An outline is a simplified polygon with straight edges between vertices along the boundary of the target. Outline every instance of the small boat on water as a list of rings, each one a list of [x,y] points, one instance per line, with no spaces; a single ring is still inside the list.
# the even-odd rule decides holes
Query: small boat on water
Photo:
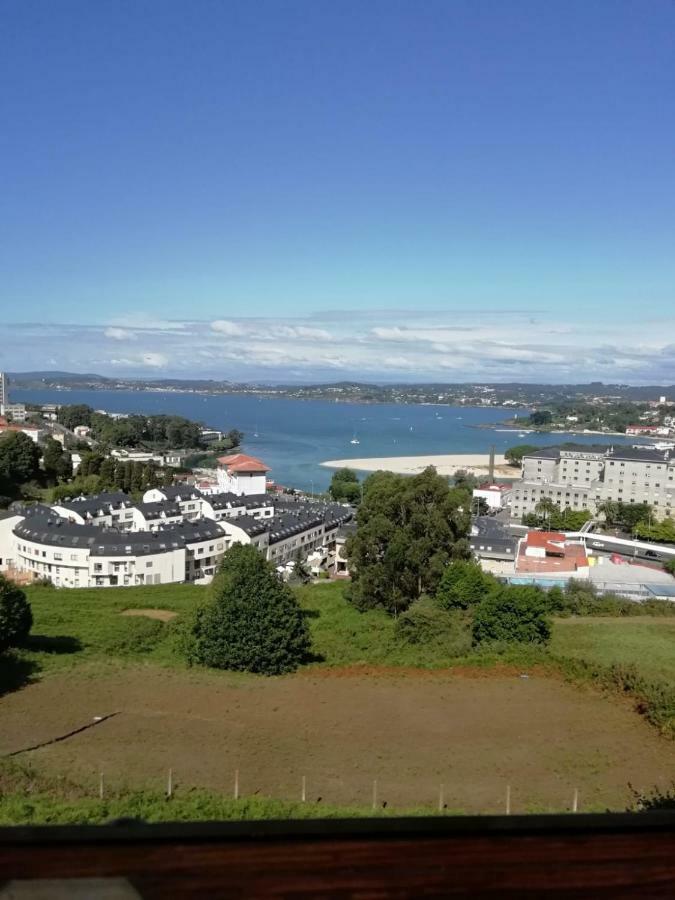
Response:
[[[360,442],[357,436],[356,432],[355,430],[352,439],[350,440],[350,444],[354,445],[358,445]]]

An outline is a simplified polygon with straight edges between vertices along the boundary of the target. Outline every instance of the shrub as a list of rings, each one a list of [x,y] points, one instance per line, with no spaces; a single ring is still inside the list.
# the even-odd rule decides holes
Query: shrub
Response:
[[[446,610],[457,609],[467,609],[479,603],[490,593],[498,589],[498,583],[494,577],[482,571],[475,562],[458,560],[451,563],[445,568],[438,588],[435,595],[436,601],[441,608]]]
[[[470,624],[465,614],[460,611],[449,611],[442,609],[430,598],[422,598],[411,605],[411,607],[396,620],[395,634],[398,639],[410,645],[436,645],[438,649],[450,656],[463,656],[471,651],[471,633]]]
[[[546,643],[550,640],[551,624],[548,615],[548,605],[544,594],[539,588],[528,586],[508,586],[488,595],[475,609],[473,624],[473,639],[475,644],[491,641],[510,643]]]
[[[211,600],[197,612],[193,626],[194,643],[191,652],[192,661],[211,667],[247,671],[271,675],[292,671],[304,660],[310,648],[309,632],[303,613],[292,590],[278,579],[271,567],[253,546],[235,545],[226,554],[211,587]]]
[[[27,600],[24,592],[12,582],[0,574],[0,652],[20,644],[27,638],[33,623],[33,619],[30,605]]]

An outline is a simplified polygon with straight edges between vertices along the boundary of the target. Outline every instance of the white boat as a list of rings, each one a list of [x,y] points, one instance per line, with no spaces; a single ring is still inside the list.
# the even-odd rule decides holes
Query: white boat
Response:
[[[350,444],[357,445],[361,442],[355,437],[350,440]]]

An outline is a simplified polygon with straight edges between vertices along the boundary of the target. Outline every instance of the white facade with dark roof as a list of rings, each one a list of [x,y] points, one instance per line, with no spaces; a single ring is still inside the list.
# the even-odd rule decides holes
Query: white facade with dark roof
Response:
[[[141,504],[122,492],[108,493],[61,502],[53,506],[14,504],[11,517],[0,522],[0,559],[10,560],[12,568],[38,579],[46,578],[59,587],[95,587],[187,582],[206,583],[211,579],[223,554],[236,542],[256,546],[267,559],[281,565],[300,553],[306,557],[316,549],[333,547],[338,528],[352,518],[352,509],[339,505],[270,498],[265,495],[237,496],[230,493],[206,497],[188,486],[180,485],[147,491]]]
[[[515,518],[531,512],[543,498],[549,498],[562,508],[587,509],[594,514],[602,502],[608,500],[629,503],[647,503],[651,505],[657,518],[675,515],[675,454],[668,450],[663,451],[649,448],[595,445],[567,445],[559,447],[547,447],[523,457],[521,480],[514,483],[512,491],[511,513]]]

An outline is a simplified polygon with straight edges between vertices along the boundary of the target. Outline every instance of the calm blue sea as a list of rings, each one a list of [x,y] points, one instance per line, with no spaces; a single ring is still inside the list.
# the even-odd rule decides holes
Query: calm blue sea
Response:
[[[278,483],[307,490],[324,490],[333,474],[318,463],[332,459],[428,454],[488,452],[493,444],[498,454],[516,443],[530,442],[542,445],[560,442],[561,436],[533,435],[518,439],[517,433],[471,427],[504,419],[513,414],[511,409],[382,404],[372,405],[284,399],[266,399],[240,395],[205,396],[164,392],[15,390],[11,397],[18,402],[75,404],[83,403],[112,412],[178,414],[222,430],[235,427],[246,433],[245,450],[263,459],[272,468],[271,477]],[[607,442],[599,436],[575,436],[574,440],[586,443]],[[612,443],[623,443],[626,439],[611,437]],[[355,435],[359,445],[349,443]]]

